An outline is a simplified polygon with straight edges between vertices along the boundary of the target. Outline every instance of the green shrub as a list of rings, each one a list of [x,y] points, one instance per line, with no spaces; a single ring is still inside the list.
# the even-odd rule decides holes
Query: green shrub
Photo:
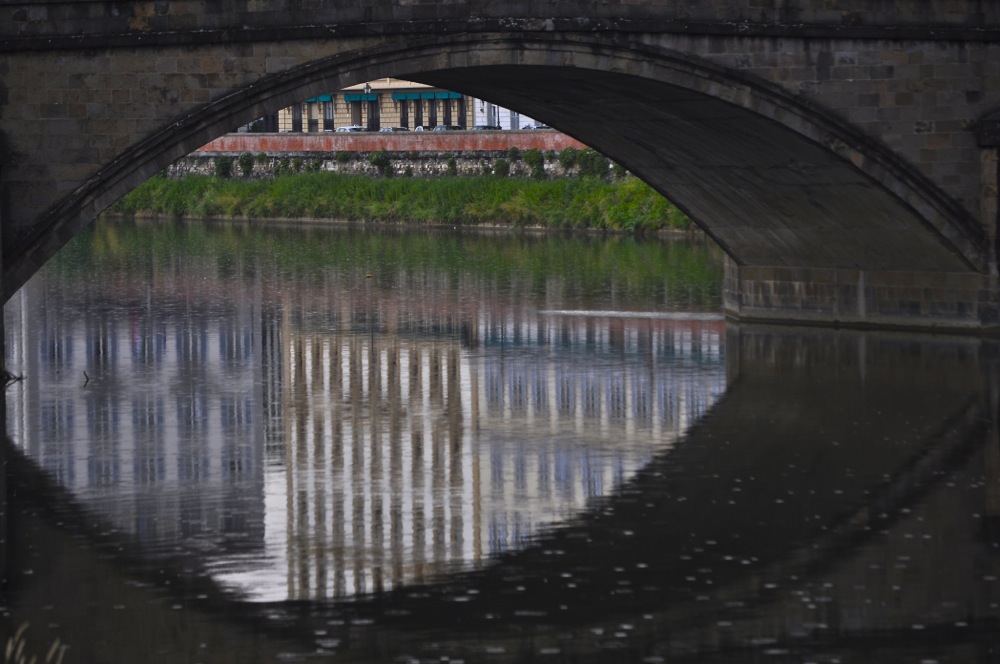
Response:
[[[521,158],[521,153],[519,148],[515,146],[512,146],[508,149],[507,154],[508,160],[512,163],[519,161]]]
[[[215,159],[214,168],[214,172],[215,176],[224,179],[230,178],[232,174],[233,158],[228,156],[222,156]]]
[[[249,152],[242,152],[237,159],[238,166],[240,173],[243,178],[249,178],[254,168],[254,156]]]
[[[580,176],[590,177],[607,178],[611,161],[593,149],[587,148],[580,152],[577,159]]]
[[[370,154],[368,160],[378,171],[383,177],[391,177],[393,174],[393,168],[389,154],[385,149],[380,149]]]
[[[495,161],[493,165],[493,176],[500,178],[507,178],[510,174],[510,162],[502,158]]]
[[[352,159],[352,154],[347,151],[338,151],[335,155],[335,161],[339,163],[346,163]]]
[[[560,151],[558,158],[559,163],[566,172],[569,172],[577,163],[579,152],[578,148],[568,147]]]
[[[526,164],[530,169],[532,178],[538,180],[545,179],[546,176],[544,166],[544,156],[540,150],[533,148],[525,151],[523,157]]]
[[[454,157],[448,157],[446,164],[446,174],[449,176],[454,177],[458,175],[457,163]]]

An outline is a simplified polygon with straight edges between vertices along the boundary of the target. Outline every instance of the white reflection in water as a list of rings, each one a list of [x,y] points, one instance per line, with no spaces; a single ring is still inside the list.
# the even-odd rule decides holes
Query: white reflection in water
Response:
[[[522,546],[544,529],[588,507],[588,501],[607,495],[656,455],[662,453],[714,402],[725,386],[721,321],[708,317],[632,318],[545,316],[526,308],[496,316],[483,307],[462,321],[462,339],[453,334],[299,326],[294,310],[241,304],[224,311],[139,312],[125,304],[120,311],[66,313],[47,318],[40,293],[28,287],[7,308],[10,366],[33,378],[9,393],[9,429],[16,443],[92,511],[151,550],[195,550],[218,580],[256,600],[336,597],[385,590],[484,563],[501,552]]]

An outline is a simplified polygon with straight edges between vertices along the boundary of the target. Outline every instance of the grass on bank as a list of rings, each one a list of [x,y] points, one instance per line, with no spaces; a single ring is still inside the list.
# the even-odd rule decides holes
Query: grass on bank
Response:
[[[155,176],[115,204],[111,212],[133,215],[162,215],[233,218],[300,218],[399,223],[466,225],[501,225],[563,229],[594,229],[624,231],[656,231],[670,228],[687,229],[692,224],[684,214],[641,180],[630,178],[609,182],[595,178],[536,180],[491,177],[379,178],[323,172],[309,172],[261,180],[245,180],[193,175],[178,179]]]

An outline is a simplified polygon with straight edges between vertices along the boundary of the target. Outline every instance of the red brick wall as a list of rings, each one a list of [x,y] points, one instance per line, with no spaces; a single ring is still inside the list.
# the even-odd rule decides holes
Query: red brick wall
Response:
[[[318,152],[333,153],[341,151],[375,151],[381,149],[400,152],[423,151],[458,152],[471,151],[506,151],[512,146],[520,149],[561,150],[567,147],[582,149],[587,146],[574,139],[554,130],[536,130],[532,131],[482,131],[367,133],[255,134],[251,133],[227,134],[200,148],[199,152],[269,153],[290,152]]]

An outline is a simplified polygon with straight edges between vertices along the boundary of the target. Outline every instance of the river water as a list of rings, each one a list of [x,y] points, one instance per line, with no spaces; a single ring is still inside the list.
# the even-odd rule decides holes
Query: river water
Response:
[[[22,378],[8,387],[4,560],[7,570],[0,635],[34,656],[72,662],[479,661],[835,661],[1000,662],[1000,452],[997,435],[996,344],[980,338],[734,325],[720,316],[721,254],[703,241],[357,229],[310,226],[104,221],[77,238],[8,303],[5,312],[7,367]]]

